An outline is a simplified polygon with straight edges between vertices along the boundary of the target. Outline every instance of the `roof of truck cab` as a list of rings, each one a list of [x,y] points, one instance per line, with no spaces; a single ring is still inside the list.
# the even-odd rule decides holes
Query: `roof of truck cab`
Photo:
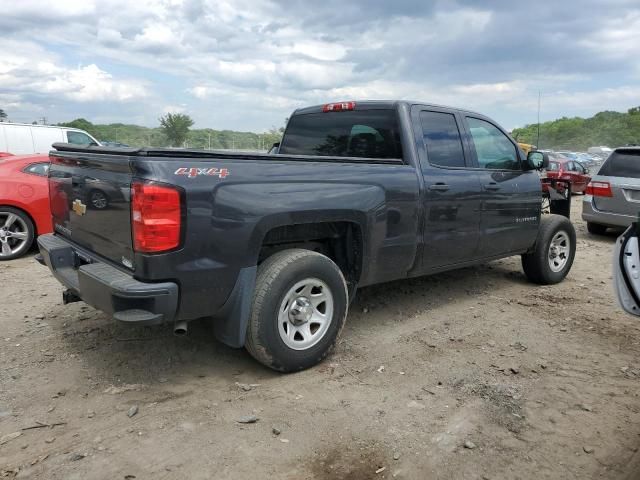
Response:
[[[351,102],[355,102],[357,110],[363,107],[367,109],[394,109],[400,105],[404,105],[408,106],[417,105],[434,108],[454,110],[459,112],[472,114],[484,117],[484,115],[480,113],[457,107],[436,104],[422,101],[402,100],[350,100],[348,101],[342,101],[332,102],[300,108],[295,110],[292,115],[298,115],[322,112],[325,105],[330,104]]]

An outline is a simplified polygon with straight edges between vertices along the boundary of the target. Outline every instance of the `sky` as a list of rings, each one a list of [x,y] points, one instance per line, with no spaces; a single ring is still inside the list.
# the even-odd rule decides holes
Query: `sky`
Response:
[[[196,127],[260,132],[283,124],[293,109],[314,104],[364,99],[409,99],[470,109],[489,115],[508,129],[536,122],[538,95],[541,91],[541,120],[590,115],[603,110],[623,110],[640,105],[640,1],[614,0],[513,1],[337,0],[310,1],[294,0],[40,0],[2,1],[0,24],[0,106],[13,122],[30,122],[45,117],[50,124],[82,117],[94,123],[123,122],[157,127],[159,117],[167,112],[189,114]]]

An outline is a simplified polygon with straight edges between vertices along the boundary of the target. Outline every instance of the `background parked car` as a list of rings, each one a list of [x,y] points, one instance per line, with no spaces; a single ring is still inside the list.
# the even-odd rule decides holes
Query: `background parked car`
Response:
[[[588,148],[587,153],[592,154],[598,155],[605,159],[613,152],[613,149],[609,147],[605,146],[595,146],[597,147],[592,147]]]
[[[38,154],[44,154],[50,152],[52,143],[62,142],[85,146],[94,145],[100,145],[100,142],[83,130],[65,127],[10,123],[0,122],[0,152],[8,152],[15,155]]]
[[[546,171],[546,177],[570,181],[572,193],[584,193],[590,180],[589,171],[580,162],[572,160],[560,155],[554,154],[549,154],[549,162]]]
[[[595,234],[604,234],[609,226],[627,227],[636,220],[640,211],[640,147],[622,147],[614,150],[588,185],[583,203],[582,219],[586,221],[589,232]]]
[[[31,155],[29,156],[13,156],[0,159],[0,261],[13,259],[22,255],[28,251],[37,235],[52,232],[51,214],[49,200],[47,174],[49,167],[49,159],[47,155]]]

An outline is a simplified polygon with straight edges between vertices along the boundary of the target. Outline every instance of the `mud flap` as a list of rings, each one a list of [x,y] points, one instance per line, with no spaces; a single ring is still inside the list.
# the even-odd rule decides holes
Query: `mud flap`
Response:
[[[240,348],[244,347],[247,327],[252,305],[257,271],[257,266],[241,269],[234,287],[227,301],[220,311],[213,319],[213,326],[215,337],[221,342],[233,348]]]

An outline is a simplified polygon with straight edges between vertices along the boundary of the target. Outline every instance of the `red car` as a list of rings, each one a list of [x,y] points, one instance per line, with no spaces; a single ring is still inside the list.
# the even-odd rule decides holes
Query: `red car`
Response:
[[[588,174],[589,172],[581,163],[561,156],[550,156],[548,166],[546,170],[546,175],[548,178],[555,179],[567,180],[571,182],[571,193],[584,193],[591,178]]]
[[[49,167],[49,160],[48,155],[29,155],[27,156],[11,156],[0,158],[0,261],[13,259],[22,255],[28,251],[37,235],[52,232],[52,223],[49,202],[47,174]]]

